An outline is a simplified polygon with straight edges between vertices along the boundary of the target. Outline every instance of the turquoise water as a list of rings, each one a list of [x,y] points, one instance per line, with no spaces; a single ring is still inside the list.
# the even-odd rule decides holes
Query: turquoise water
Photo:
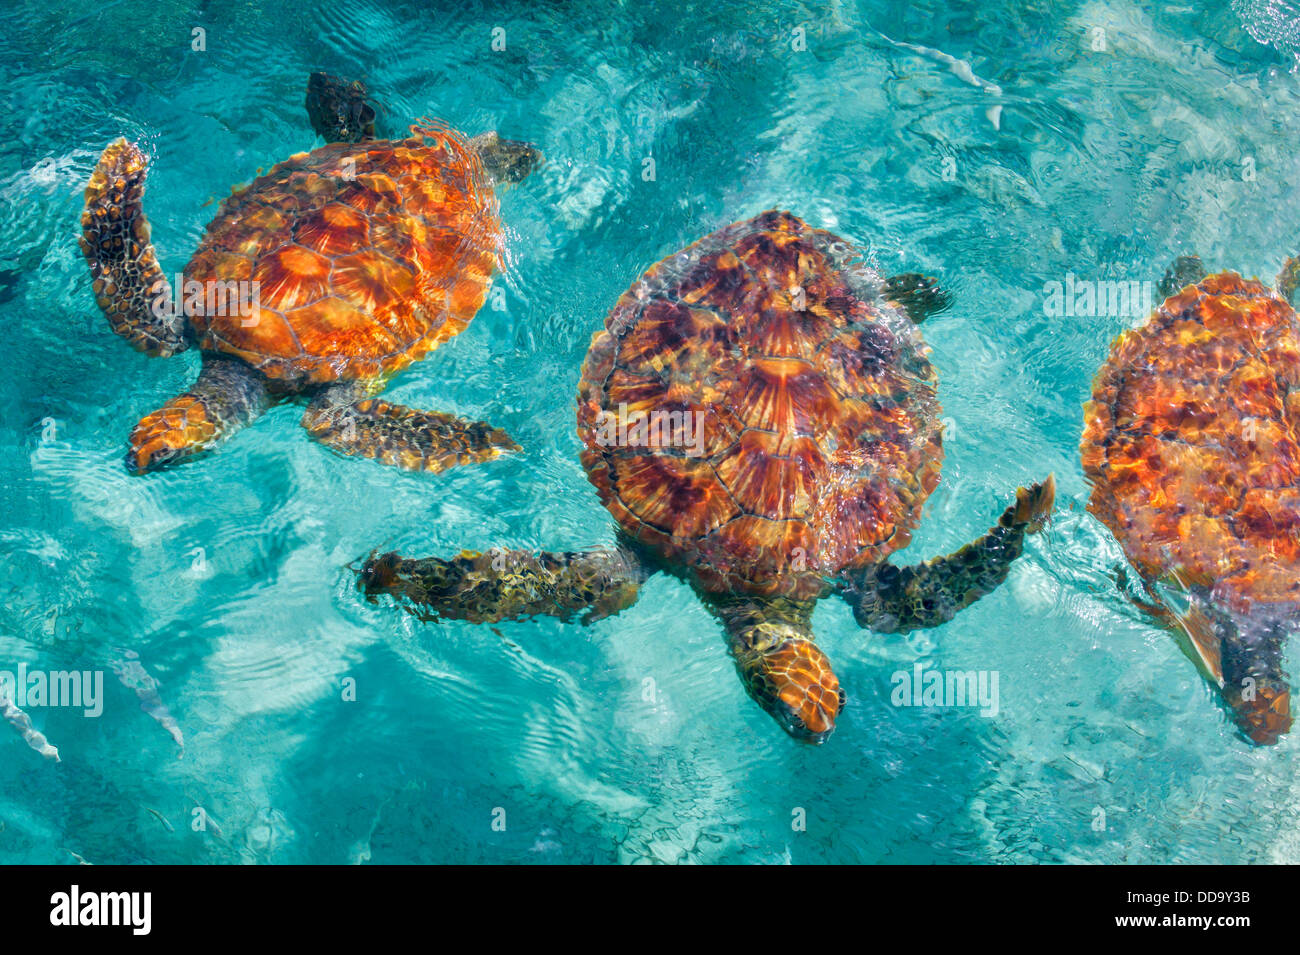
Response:
[[[1282,3],[889,3],[471,4],[175,2],[66,3],[7,3],[0,69],[10,108],[0,112],[0,294],[6,334],[0,357],[0,668],[103,669],[104,713],[28,706],[30,718],[62,755],[55,764],[0,726],[0,860],[8,862],[1032,862],[1297,862],[1297,737],[1260,750],[1243,743],[1175,643],[1127,609],[1110,578],[1122,555],[1090,516],[1077,451],[1082,401],[1113,336],[1134,318],[1046,318],[1041,289],[1050,280],[1156,278],[1175,253],[1196,249],[1212,264],[1270,277],[1300,239],[1293,184],[1300,179],[1300,12]],[[635,608],[586,628],[549,619],[491,627],[427,623],[357,596],[348,564],[378,546],[416,555],[495,546],[572,549],[611,543],[614,528],[578,465],[573,399],[585,347],[615,299],[650,263],[716,228],[778,205],[857,243],[885,270],[922,269],[941,275],[956,304],[926,324],[948,423],[944,479],[906,556],[918,560],[963,544],[990,524],[1017,484],[1056,472],[1060,512],[997,591],[940,629],[899,637],[861,632],[842,602],[819,605],[814,625],[851,699],[834,736],[818,749],[794,743],[743,694],[715,623],[679,581],[655,577]],[[490,128],[540,144],[549,163],[501,199],[509,246],[503,310],[484,309],[468,330],[396,380],[390,398],[494,422],[524,444],[525,454],[428,478],[330,454],[307,439],[294,406],[276,409],[209,458],[145,478],[128,477],[120,461],[131,425],[193,379],[198,355],[148,360],[114,337],[95,307],[76,240],[81,190],[101,148],[120,134],[140,141],[153,158],[147,206],[165,273],[182,268],[214,210],[204,202],[314,141],[301,104],[307,72],[320,68],[367,80],[391,129],[431,112],[471,134]],[[915,665],[999,673],[1000,712],[891,706],[892,674]],[[135,691],[151,679],[184,738],[183,751]]]

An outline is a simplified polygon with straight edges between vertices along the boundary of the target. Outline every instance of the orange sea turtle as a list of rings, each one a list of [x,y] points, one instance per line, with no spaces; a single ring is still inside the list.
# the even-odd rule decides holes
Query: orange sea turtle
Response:
[[[502,241],[493,181],[516,181],[540,158],[535,148],[487,134],[468,141],[438,124],[412,127],[407,139],[374,141],[374,110],[365,102],[365,86],[314,73],[308,85],[307,106],[313,125],[330,144],[291,157],[223,200],[175,292],[158,265],[141,205],[147,162],[140,148],[122,138],[107,146],[86,188],[81,247],[92,271],[94,293],[112,328],[140,351],[166,357],[193,347],[202,351],[202,369],[194,386],[139,422],[131,436],[127,464],[135,472],[149,471],[207,450],[279,401],[302,395],[308,402],[302,423],[315,439],[337,450],[409,469],[437,472],[453,465],[486,460],[516,446],[503,431],[441,413],[415,410],[374,398],[391,376],[464,328],[485,300]]]
[[[1278,279],[1278,292],[1230,271],[1208,276],[1198,258],[1182,257],[1171,267],[1159,289],[1165,299],[1143,327],[1121,334],[1095,379],[1081,444],[1083,467],[1092,486],[1089,510],[1111,529],[1141,577],[1144,593],[1136,601],[1174,631],[1185,651],[1220,692],[1243,733],[1256,743],[1273,743],[1291,727],[1290,688],[1282,666],[1285,635],[1297,627],[1300,599],[1300,326],[1289,302],[1296,286],[1297,264],[1290,259]]]
[[[860,625],[879,631],[904,631],[941,624],[1002,582],[1029,531],[1049,513],[1055,492],[1052,480],[1017,491],[1017,500],[986,535],[950,556],[899,569],[885,559],[908,542],[927,498],[939,481],[942,451],[936,376],[916,324],[943,301],[932,282],[915,274],[888,280],[864,265],[849,243],[784,212],[771,211],[720,230],[655,265],[621,297],[588,352],[578,393],[578,431],[586,473],[618,525],[619,546],[591,553],[468,552],[450,560],[372,556],[361,570],[361,586],[371,595],[390,592],[420,612],[483,623],[540,613],[593,620],[629,607],[649,574],[663,569],[688,581],[722,624],[746,690],[796,738],[821,743],[831,732],[845,699],[827,658],[814,644],[810,618],[817,599],[837,592],[848,600]]]

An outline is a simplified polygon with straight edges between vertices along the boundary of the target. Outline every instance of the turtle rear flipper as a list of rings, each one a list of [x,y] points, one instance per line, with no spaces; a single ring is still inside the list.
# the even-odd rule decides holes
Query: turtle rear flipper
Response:
[[[114,332],[128,340],[133,347],[148,354],[165,357],[189,348],[184,316],[173,313],[171,288],[159,266],[150,238],[150,228],[142,210],[147,161],[139,148],[122,137],[105,148],[85,189],[85,209],[81,220],[83,234],[79,244],[92,272],[94,295]]]
[[[581,612],[583,624],[617,613],[635,603],[647,572],[621,551],[597,551],[585,553],[533,553],[521,551],[492,550],[486,553],[464,552],[448,561],[440,558],[406,559],[392,552],[368,559],[359,573],[359,585],[369,599],[387,593],[408,604],[412,612],[430,619],[447,618],[485,624],[543,614],[566,620]]]
[[[136,473],[152,471],[184,460],[210,449],[260,415],[271,403],[265,379],[246,365],[235,359],[206,356],[198,379],[192,387],[140,421],[132,432],[126,460],[129,469]]]
[[[1053,508],[1055,491],[1054,476],[1049,476],[1044,482],[1017,490],[1017,499],[1001,516],[997,524],[977,540],[951,554],[915,566],[900,568],[884,563],[868,569],[844,572],[841,593],[849,601],[859,626],[879,632],[904,632],[941,625],[951,620],[956,613],[992,591],[1006,579],[1012,562],[1022,553],[1025,534],[1039,530]]]
[[[520,448],[506,432],[483,422],[473,422],[445,413],[423,411],[365,396],[374,385],[366,382],[333,385],[323,390],[310,402],[301,422],[315,440],[344,454],[365,457],[408,470],[439,473],[455,466],[483,462]]]

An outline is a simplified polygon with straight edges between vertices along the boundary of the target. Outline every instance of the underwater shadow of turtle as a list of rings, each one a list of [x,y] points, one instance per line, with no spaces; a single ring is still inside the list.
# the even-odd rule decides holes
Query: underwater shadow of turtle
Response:
[[[1298,270],[1290,259],[1277,280],[1280,294],[1230,271],[1208,276],[1195,256],[1183,256],[1171,266],[1160,289],[1167,297],[1144,326],[1120,335],[1094,381],[1092,400],[1086,403],[1081,458],[1091,489],[1088,510],[1110,529],[1141,578],[1141,593],[1128,595],[1138,607],[1174,634],[1181,648],[1216,689],[1241,733],[1254,744],[1274,744],[1291,729],[1290,685],[1282,664],[1286,638],[1300,621],[1300,327],[1289,300]]]
[[[358,583],[369,599],[388,593],[417,615],[482,623],[542,614],[590,622],[631,607],[647,577],[662,570],[685,581],[720,624],[743,685],[751,697],[798,741],[820,743],[831,734],[847,699],[811,628],[815,602],[837,594],[851,605],[858,624],[883,633],[938,626],[997,587],[1054,504],[1054,480],[1020,489],[995,526],[966,548],[913,567],[894,568],[886,558],[907,544],[938,479],[943,453],[936,377],[917,323],[947,303],[932,281],[919,275],[888,279],[868,267],[848,242],[775,209],[720,230],[651,268],[621,297],[589,349],[579,386],[577,424],[587,476],[618,525],[618,547],[582,553],[464,552],[454,558],[407,559],[391,552],[367,560]]]

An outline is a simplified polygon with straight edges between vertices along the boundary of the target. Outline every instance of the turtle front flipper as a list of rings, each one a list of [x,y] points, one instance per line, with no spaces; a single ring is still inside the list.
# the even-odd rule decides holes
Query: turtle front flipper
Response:
[[[212,448],[234,432],[259,416],[271,404],[265,378],[237,359],[205,356],[203,368],[194,386],[139,422],[130,436],[130,448],[126,457],[127,466],[136,473],[152,471],[181,461]]]
[[[1055,491],[1054,475],[1043,482],[1017,490],[1017,501],[1003,512],[996,525],[974,542],[953,553],[916,566],[900,568],[884,563],[862,570],[844,571],[841,593],[848,601],[860,626],[879,632],[904,632],[941,625],[952,619],[956,613],[991,592],[1006,579],[1012,562],[1022,553],[1025,534],[1038,530],[1053,508]]]
[[[440,558],[406,559],[392,552],[369,558],[359,572],[359,586],[371,601],[379,594],[390,594],[425,619],[449,618],[483,624],[543,614],[567,620],[580,613],[585,624],[620,612],[636,602],[640,586],[648,573],[637,560],[621,550],[580,553],[534,553],[511,550],[493,550],[486,553],[464,552],[448,561]]]
[[[905,273],[886,278],[880,294],[887,300],[903,311],[912,322],[919,325],[928,318],[947,309],[951,303],[951,296],[941,289],[936,278],[917,273]]]
[[[847,699],[826,655],[814,644],[811,628],[812,602],[773,598],[710,595],[705,598],[710,610],[722,621],[739,675],[749,695],[793,737],[803,742],[820,743],[829,737]]]
[[[80,246],[92,273],[94,295],[114,332],[128,340],[138,350],[157,356],[168,357],[189,347],[184,316],[173,312],[172,290],[159,265],[150,238],[150,227],[142,210],[147,161],[139,148],[122,137],[106,147],[86,187]]]
[[[311,401],[301,422],[314,439],[344,454],[366,457],[409,470],[439,473],[457,465],[477,463],[493,459],[504,452],[522,450],[505,432],[483,422],[473,422],[444,413],[422,411],[364,396],[373,385],[363,382],[334,385],[326,388]]]

